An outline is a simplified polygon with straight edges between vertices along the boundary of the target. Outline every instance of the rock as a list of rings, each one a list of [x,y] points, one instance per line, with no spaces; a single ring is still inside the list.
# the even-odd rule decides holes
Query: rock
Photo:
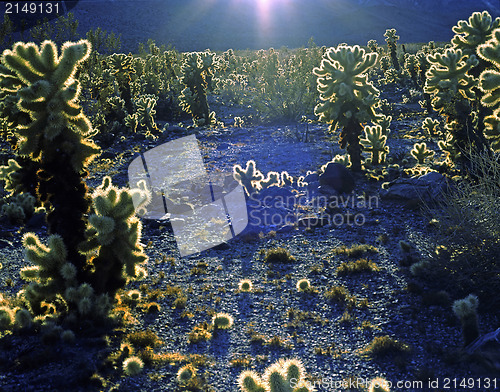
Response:
[[[334,190],[339,193],[351,193],[354,189],[355,183],[354,178],[351,173],[346,167],[339,163],[330,162],[327,165],[323,173],[319,174],[319,182],[323,190],[328,190],[328,188],[332,188]]]
[[[312,172],[305,176],[303,181],[307,183],[310,183],[319,182],[319,176],[317,172]]]
[[[417,200],[426,203],[430,203],[438,201],[442,196],[442,195],[450,190],[451,184],[449,180],[441,174],[437,172],[431,172],[420,177],[404,178],[400,178],[390,183],[388,189],[382,189],[380,193],[381,198],[390,199],[397,199],[407,201],[412,201]]]
[[[297,223],[299,227],[314,228],[318,227],[322,227],[330,223],[330,221],[328,217],[320,216],[306,216],[308,217],[300,218]]]

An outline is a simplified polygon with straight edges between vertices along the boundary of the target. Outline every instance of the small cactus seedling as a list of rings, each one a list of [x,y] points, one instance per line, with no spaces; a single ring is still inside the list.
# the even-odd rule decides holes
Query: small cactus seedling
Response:
[[[400,37],[396,34],[396,30],[393,28],[388,30],[384,33],[384,37],[386,37],[386,40],[390,54],[392,64],[395,70],[399,70],[400,66],[397,55],[397,41],[398,41]]]
[[[479,328],[477,315],[478,301],[477,296],[471,294],[465,298],[460,300],[456,300],[453,304],[452,308],[455,315],[460,319],[462,327],[462,333],[464,341],[464,346],[467,346],[472,343],[475,339],[479,337]]]
[[[196,376],[197,370],[192,364],[188,364],[188,365],[183,366],[178,370],[177,375],[177,382],[182,385],[188,384]]]
[[[265,371],[261,378],[256,372],[250,371],[246,371],[240,374],[238,380],[238,384],[242,392],[279,392],[283,391],[292,392],[314,392],[314,387],[306,381],[304,367],[301,361],[297,359],[289,359],[287,360],[282,359],[269,366]]]
[[[309,280],[304,278],[305,279],[301,279],[297,282],[296,287],[298,292],[307,292],[310,290],[311,286]]]
[[[238,287],[240,292],[251,292],[253,289],[253,285],[251,281],[252,280],[246,279],[240,281]]]
[[[255,161],[251,160],[247,162],[244,170],[240,165],[235,165],[233,168],[233,174],[234,178],[238,183],[244,187],[246,192],[249,196],[254,193],[260,191],[259,184],[264,178],[263,174],[257,169]]]
[[[144,364],[142,360],[138,357],[136,356],[132,356],[128,358],[123,362],[123,370],[125,374],[130,376],[134,376],[142,372]]]
[[[361,171],[361,147],[359,141],[359,137],[363,129],[363,124],[367,122],[375,122],[381,116],[375,113],[375,108],[378,102],[379,91],[368,80],[367,71],[375,65],[378,57],[378,53],[368,53],[358,46],[350,46],[340,45],[336,48],[331,48],[324,54],[320,67],[313,68],[313,72],[317,77],[317,87],[320,94],[321,103],[316,106],[315,113],[320,119],[330,123],[330,133],[338,128],[342,128],[339,139],[341,148],[347,148],[351,162],[351,168],[355,171]]]
[[[386,146],[387,136],[383,135],[381,126],[377,124],[378,125],[372,126],[365,126],[364,129],[365,137],[359,140],[363,148],[363,149],[371,154],[371,165],[377,165],[384,162],[386,156],[389,152],[389,148],[390,147]]]
[[[434,151],[428,149],[426,144],[427,143],[424,142],[420,143],[415,143],[413,148],[410,152],[411,155],[417,160],[419,164],[423,164],[424,163],[426,159],[431,158],[435,155]]]
[[[218,313],[212,317],[212,325],[217,329],[227,329],[231,328],[234,322],[233,317],[226,313]]]

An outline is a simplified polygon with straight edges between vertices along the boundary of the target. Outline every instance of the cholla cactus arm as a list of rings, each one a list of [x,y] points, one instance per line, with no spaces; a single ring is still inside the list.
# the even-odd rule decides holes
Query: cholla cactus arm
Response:
[[[264,178],[263,174],[257,169],[255,161],[251,160],[246,162],[246,168],[244,169],[239,165],[235,165],[233,168],[233,178],[244,187],[246,191],[249,196],[253,193],[259,191],[259,182],[263,180]]]
[[[362,124],[371,121],[375,121],[381,116],[375,113],[379,91],[368,81],[366,72],[376,64],[378,53],[366,53],[365,50],[357,46],[340,46],[336,48],[330,48],[324,55],[319,68],[314,68],[313,72],[317,77],[317,87],[320,94],[321,103],[316,106],[315,113],[320,119],[330,123],[330,132],[343,127],[339,138],[340,146],[347,149],[351,158],[353,170],[357,171],[361,170],[361,149],[359,143],[359,136],[362,130]]]
[[[481,103],[485,106],[493,108],[493,113],[489,116],[485,117],[485,135],[490,140],[491,146],[495,151],[500,151],[500,27],[493,31],[491,39],[477,48],[477,55],[492,64],[494,68],[485,70],[480,76],[479,87],[485,94],[482,98]]]
[[[384,34],[384,37],[386,37],[386,41],[390,52],[392,64],[395,69],[395,70],[399,70],[400,66],[397,55],[397,42],[400,38],[397,34],[396,36],[396,31],[393,27],[392,29],[388,29]]]
[[[498,17],[493,20],[491,16],[486,10],[482,12],[475,12],[469,17],[468,21],[460,20],[452,29],[455,35],[451,41],[454,48],[461,49],[465,55],[475,55],[477,47],[487,41],[491,37],[492,31],[500,26],[500,17]]]
[[[124,121],[126,126],[134,133],[136,133],[137,132],[138,122],[137,114],[129,114],[125,119]]]
[[[23,244],[25,248],[25,258],[35,266],[23,267],[20,272],[21,277],[30,282],[22,293],[22,296],[31,312],[34,314],[41,314],[42,311],[41,306],[42,302],[51,303],[55,301],[57,296],[67,288],[75,284],[76,272],[76,268],[71,264],[66,261],[68,253],[61,236],[55,235],[51,235],[48,240],[48,246],[42,244],[35,233],[26,233],[23,238]]]
[[[476,79],[467,72],[479,63],[475,55],[468,56],[464,56],[461,50],[447,49],[444,54],[436,53],[427,57],[432,67],[426,72],[427,80],[424,89],[425,92],[433,95],[432,104],[436,110],[442,110],[445,104],[449,103],[458,93],[464,98],[471,100],[475,98],[475,94],[472,88],[476,83]]]
[[[259,183],[259,185],[260,189],[264,189],[268,188],[272,186],[281,186],[280,178],[280,174],[277,172],[270,171],[272,172],[268,172],[266,178],[262,179]]]
[[[382,131],[382,135],[383,135],[387,136],[390,132],[390,127],[392,119],[392,116],[380,115],[379,119],[377,120],[377,124],[381,126]]]
[[[243,371],[238,378],[238,384],[241,392],[267,392],[268,390],[265,386],[259,375],[255,372],[251,371]]]
[[[430,137],[434,136],[439,125],[439,121],[431,118],[432,117],[426,117],[422,123],[422,128],[427,132]]]
[[[410,54],[406,54],[405,57],[405,61],[404,65],[405,69],[409,74],[414,84],[417,85],[418,83],[418,63],[416,55]]]
[[[97,256],[90,260],[93,269],[92,284],[97,293],[109,293],[113,295],[116,290],[124,285],[127,279],[144,277],[146,273],[144,265],[148,258],[144,253],[139,241],[142,228],[140,222],[135,215],[135,209],[133,201],[137,191],[130,191],[126,189],[119,189],[111,185],[111,177],[105,177],[101,186],[97,188],[92,197],[95,213],[88,218],[90,226],[87,232],[87,241],[81,244],[80,250],[85,253],[97,253]]]
[[[411,155],[417,160],[419,164],[423,164],[427,158],[430,158],[434,156],[435,152],[427,149],[427,146],[425,142],[421,142],[423,143],[416,143],[413,148],[410,152]]]
[[[387,136],[383,135],[381,126],[377,124],[378,125],[372,126],[365,126],[364,129],[365,137],[359,140],[365,151],[371,153],[371,162],[374,166],[384,162],[386,156],[389,152],[389,148],[390,147],[386,146]]]

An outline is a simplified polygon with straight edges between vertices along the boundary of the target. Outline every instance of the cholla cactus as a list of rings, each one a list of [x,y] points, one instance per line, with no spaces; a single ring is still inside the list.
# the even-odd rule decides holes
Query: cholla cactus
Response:
[[[263,174],[256,168],[256,164],[254,160],[249,160],[246,164],[246,168],[244,169],[239,165],[235,165],[233,168],[233,174],[234,178],[238,183],[244,187],[246,192],[249,196],[254,193],[260,191],[260,181],[264,179]]]
[[[465,298],[460,300],[456,300],[453,304],[452,309],[456,316],[460,319],[462,326],[462,332],[464,341],[464,345],[467,346],[475,340],[479,335],[479,329],[477,316],[478,300],[477,296],[471,294]]]
[[[427,149],[427,146],[425,142],[421,142],[423,143],[415,143],[413,148],[410,152],[411,155],[417,160],[419,164],[423,164],[427,158],[431,158],[434,156],[435,152],[431,150]]]
[[[387,136],[383,135],[381,126],[377,124],[378,125],[372,126],[365,126],[364,131],[365,137],[359,140],[363,148],[363,149],[371,154],[371,165],[377,165],[384,162],[386,156],[389,152],[389,148],[390,147],[386,146]]]
[[[418,83],[418,61],[416,55],[410,54],[406,54],[405,57],[405,61],[404,66],[406,71],[407,71],[411,78],[414,84],[417,85]]]
[[[475,55],[477,47],[487,41],[491,37],[492,31],[500,26],[500,17],[496,17],[494,21],[491,16],[486,10],[482,12],[475,12],[469,17],[468,21],[460,20],[452,29],[455,35],[451,41],[454,48],[461,49],[464,55]]]
[[[389,29],[384,33],[384,37],[386,37],[386,41],[390,52],[392,64],[395,70],[399,70],[400,66],[397,55],[397,42],[400,38],[397,34],[396,36],[396,31],[393,27],[392,29]]]
[[[125,125],[134,133],[138,132],[137,131],[137,128],[139,123],[137,113],[133,114],[129,114],[124,120]]]
[[[31,283],[23,290],[21,297],[25,300],[28,307],[33,314],[37,315],[42,314],[42,302],[50,303],[55,301],[56,297],[63,292],[65,288],[74,286],[76,283],[76,269],[74,265],[67,262],[67,250],[62,238],[57,235],[51,235],[48,240],[48,246],[42,244],[37,236],[33,233],[26,233],[23,238],[23,244],[25,248],[25,258],[34,265],[22,268],[20,272],[21,277]]]
[[[155,122],[154,117],[156,113],[155,107],[158,99],[156,96],[148,95],[144,95],[134,102],[137,108],[136,115],[138,124],[146,129],[146,137],[157,138],[160,133],[160,130]],[[132,127],[133,123],[131,119],[129,121],[129,126]]]
[[[14,195],[10,198],[8,203],[3,205],[0,211],[1,213],[0,215],[5,215],[12,221],[21,221],[32,216],[35,211],[35,205],[36,199],[31,195],[27,193],[22,193]]]
[[[447,117],[445,128],[452,136],[447,138],[449,143],[453,143],[452,147],[458,154],[452,154],[460,161],[464,170],[469,164],[468,151],[481,151],[490,148],[484,136],[481,121],[477,121],[477,116],[472,116],[473,108],[477,99],[477,79],[469,73],[474,67],[478,65],[478,61],[475,55],[464,56],[460,49],[447,49],[444,54],[436,53],[427,57],[432,66],[427,73],[427,80],[424,90],[433,96],[432,103],[434,108]]]
[[[488,69],[481,73],[479,81],[479,87],[485,94],[482,98],[481,103],[485,106],[493,109],[493,113],[484,119],[485,127],[485,136],[490,140],[491,146],[495,151],[500,151],[500,27],[493,31],[491,39],[478,47],[477,52],[479,57],[493,64],[494,69]]]
[[[318,76],[317,83],[321,101],[315,108],[315,113],[322,120],[330,122],[330,132],[342,127],[339,140],[341,148],[347,148],[352,165],[352,169],[356,171],[361,170],[361,148],[359,142],[359,136],[363,128],[363,124],[370,121],[375,122],[380,116],[375,112],[379,91],[368,81],[366,72],[376,64],[378,53],[366,53],[365,50],[357,46],[340,46],[336,48],[330,48],[324,55],[319,68],[314,68],[313,73]]]
[[[279,392],[283,391],[292,392],[314,392],[314,386],[305,380],[305,370],[301,361],[297,359],[289,359],[287,360],[281,359],[266,369],[261,378],[256,372],[250,371],[246,371],[241,374],[238,379],[238,384],[242,392]]]
[[[196,125],[210,125],[216,122],[214,112],[210,113],[207,98],[207,91],[212,88],[212,83],[214,72],[217,67],[216,54],[209,51],[203,52],[195,52],[187,53],[181,69],[182,75],[181,82],[185,87],[179,98],[182,109],[191,114]]]
[[[387,116],[382,114],[377,121],[377,124],[381,126],[382,130],[382,135],[387,136],[390,132],[390,127],[392,119],[392,116]]]
[[[13,159],[9,159],[6,166],[0,166],[0,180],[3,180],[5,182],[4,189],[11,193],[21,193],[24,188],[22,181],[23,180],[21,170],[22,168],[17,161]]]
[[[232,326],[234,322],[232,316],[226,313],[217,313],[213,316],[212,320],[212,324],[214,328],[219,329],[230,329]]]
[[[108,56],[107,60],[113,70],[111,74],[115,76],[120,90],[120,98],[124,100],[126,108],[129,113],[132,113],[133,109],[131,89],[130,85],[131,83],[131,75],[135,73],[134,65],[134,61],[133,56],[120,53],[115,53],[109,56]]]
[[[378,51],[378,45],[377,41],[372,39],[367,42],[367,47],[370,51],[371,52],[377,53]]]
[[[122,287],[128,278],[144,278],[147,273],[144,267],[148,257],[143,253],[143,249],[139,242],[141,231],[141,223],[135,215],[135,210],[133,200],[135,193],[141,192],[140,188],[130,190],[117,188],[111,185],[111,177],[105,177],[100,187],[96,189],[93,195],[93,204],[95,213],[89,216],[89,227],[86,233],[87,239],[80,247],[80,251],[88,255],[95,254],[88,262],[93,269],[92,284],[97,293],[108,293],[113,294],[118,288]]]
[[[426,117],[423,121],[422,123],[422,127],[426,132],[431,137],[436,135],[436,131],[439,125],[439,121],[430,117]]]

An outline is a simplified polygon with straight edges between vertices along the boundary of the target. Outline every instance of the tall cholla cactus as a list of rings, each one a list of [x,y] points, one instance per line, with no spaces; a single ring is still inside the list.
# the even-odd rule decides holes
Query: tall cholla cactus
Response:
[[[500,151],[500,27],[493,31],[491,39],[478,47],[477,54],[483,59],[493,64],[494,69],[487,69],[480,75],[479,86],[481,90],[486,94],[481,99],[482,104],[493,109],[492,115],[486,117],[484,121],[485,125],[485,135],[490,141],[492,149],[496,151]]]
[[[238,384],[240,388],[241,392],[314,392],[314,387],[305,380],[305,372],[304,367],[301,361],[296,359],[291,359],[285,360],[281,359],[266,369],[261,378],[256,372],[250,371],[246,371],[241,374],[238,379]]]
[[[318,76],[317,85],[321,101],[315,108],[315,114],[319,116],[320,120],[324,120],[330,123],[330,133],[342,127],[339,140],[341,148],[347,148],[354,171],[361,171],[361,149],[359,141],[359,137],[363,129],[363,124],[367,122],[376,122],[380,115],[375,113],[379,92],[368,80],[366,72],[376,64],[378,53],[368,53],[358,46],[348,46],[342,45],[335,48],[331,48],[324,54],[320,67],[314,68],[313,73]]]
[[[427,73],[427,79],[424,91],[432,95],[432,106],[447,118],[445,128],[451,137],[446,137],[453,145],[449,146],[459,153],[456,156],[461,163],[463,168],[468,166],[469,162],[468,152],[472,149],[477,152],[490,149],[483,133],[483,125],[477,122],[477,116],[472,115],[474,103],[477,97],[477,79],[469,73],[478,63],[476,55],[464,56],[461,49],[447,49],[444,54],[437,53],[427,56],[431,66]]]
[[[67,43],[62,46],[62,54],[58,57],[56,45],[51,41],[44,41],[39,48],[36,44],[19,42],[14,45],[12,50],[4,50],[2,57],[2,65],[9,70],[10,74],[0,73],[0,86],[11,85],[1,92],[10,94],[11,99],[17,100],[17,106],[20,111],[29,114],[30,121],[26,123],[12,123],[12,132],[18,139],[18,148],[16,152],[33,167],[28,170],[28,176],[22,182],[32,182],[32,187],[36,189],[37,197],[48,212],[47,217],[49,232],[53,234],[59,234],[63,239],[68,251],[68,259],[77,267],[78,275],[82,274],[86,261],[76,250],[85,232],[85,222],[82,218],[88,211],[90,203],[87,193],[87,188],[82,179],[86,176],[85,167],[99,153],[99,149],[88,137],[93,134],[92,126],[78,103],[80,88],[79,82],[73,78],[79,64],[87,58],[91,50],[89,41],[82,40],[76,43]]]
[[[192,115],[195,124],[200,125],[209,125],[215,123],[215,113],[209,111],[207,99],[207,91],[212,88],[212,81],[214,72],[217,67],[215,53],[206,51],[204,52],[197,52],[187,53],[183,64],[181,68],[182,77],[181,82],[185,87],[179,98],[180,102],[181,108]]]
[[[147,192],[139,188],[131,190],[117,188],[111,185],[111,177],[105,177],[100,187],[96,189],[92,197],[95,213],[89,216],[90,227],[86,231],[87,240],[81,244],[80,251],[91,256],[88,262],[92,269],[92,285],[97,293],[108,293],[113,294],[118,288],[123,287],[128,278],[140,278],[145,277],[147,273],[144,265],[148,258],[144,253],[139,241],[142,226],[139,220],[135,215],[134,199],[140,199],[145,200],[149,198]],[[137,205],[143,204],[139,201]]]
[[[126,108],[129,113],[132,113],[133,109],[131,89],[132,74],[136,72],[133,66],[134,64],[134,59],[131,55],[127,55],[122,53],[115,53],[110,55],[107,60],[113,70],[112,73],[115,77],[118,82],[119,87],[120,91],[120,98],[124,100]]]
[[[155,107],[157,102],[157,97],[153,95],[142,95],[135,103],[137,108],[136,115],[137,123],[146,129],[145,137],[156,139],[161,132],[156,123],[154,117],[156,113]]]
[[[393,27],[392,29],[389,29],[384,33],[384,37],[386,37],[386,40],[390,54],[393,67],[397,70],[399,70],[400,66],[397,55],[397,42],[400,38],[397,34],[396,36],[396,31]]]

